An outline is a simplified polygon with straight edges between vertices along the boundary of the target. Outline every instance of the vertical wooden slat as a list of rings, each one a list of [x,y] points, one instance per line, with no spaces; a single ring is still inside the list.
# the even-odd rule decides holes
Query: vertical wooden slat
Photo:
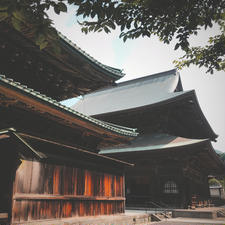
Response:
[[[84,216],[84,202],[80,202],[79,207],[79,216]]]
[[[53,194],[58,195],[56,194],[60,194],[59,188],[60,184],[60,168],[59,166],[55,166],[53,174]]]
[[[124,177],[120,175],[115,175],[108,173],[97,172],[63,165],[56,165],[45,163],[24,161],[22,166],[17,171],[14,183],[14,194],[25,193],[55,195],[63,196],[64,195],[84,196],[89,197],[93,196],[100,197],[117,197],[124,196]],[[50,218],[60,218],[76,216],[86,216],[110,214],[119,213],[124,211],[124,202],[121,200],[114,201],[104,200],[78,200],[73,199],[69,200],[66,199],[62,200],[30,200],[18,200],[13,200],[13,221],[27,221]]]
[[[62,171],[62,181],[61,185],[63,190],[62,189],[62,193],[65,195],[68,195],[69,194],[70,178],[70,172],[68,167],[64,166],[61,167]]]
[[[122,197],[123,196],[124,184],[123,180],[123,176],[120,176],[120,196]]]
[[[108,175],[106,174],[104,174],[104,184],[105,196],[109,196],[109,186]]]
[[[72,179],[71,186],[72,184],[71,191],[72,189],[71,193],[72,192],[71,194],[73,195],[77,195],[77,168],[72,168]]]
[[[79,168],[77,170],[77,195],[83,195],[84,193],[84,185],[85,183],[84,179],[85,181],[84,176],[84,170],[83,170]]]
[[[111,190],[112,186],[112,175],[109,175],[108,173],[108,196],[111,197],[112,195],[112,188]]]
[[[33,193],[39,193],[40,182],[39,179],[41,172],[41,168],[40,168],[41,166],[39,162],[33,162],[32,173],[32,179],[30,192]]]
[[[85,187],[84,194],[86,196],[91,196],[93,195],[92,190],[92,184],[91,173],[89,171],[85,170],[85,175],[84,173],[85,177],[85,182],[84,187],[85,185],[84,189]]]
[[[14,199],[13,203],[12,214],[12,220],[15,221],[19,221],[19,217],[21,209],[20,211],[20,201],[15,201]]]

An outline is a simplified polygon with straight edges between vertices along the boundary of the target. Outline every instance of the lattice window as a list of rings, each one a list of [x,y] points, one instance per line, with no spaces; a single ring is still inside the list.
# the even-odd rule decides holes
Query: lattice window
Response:
[[[178,189],[177,184],[173,181],[167,181],[164,186],[164,193],[178,193]]]

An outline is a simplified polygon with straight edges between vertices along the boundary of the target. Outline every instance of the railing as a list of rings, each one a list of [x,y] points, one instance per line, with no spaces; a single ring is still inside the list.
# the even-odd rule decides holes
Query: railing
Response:
[[[151,199],[154,199],[150,196],[138,196],[132,195],[127,198],[126,207],[130,209],[136,209],[143,210],[146,212],[159,213],[159,212],[166,215],[167,213],[172,211],[175,207],[172,207],[162,202],[157,202]]]
[[[147,214],[147,212],[159,213],[163,216],[165,217],[163,218],[168,218],[168,213],[172,212],[176,207],[173,207],[169,206],[166,204],[162,202],[158,203],[151,201],[149,201],[145,210]]]

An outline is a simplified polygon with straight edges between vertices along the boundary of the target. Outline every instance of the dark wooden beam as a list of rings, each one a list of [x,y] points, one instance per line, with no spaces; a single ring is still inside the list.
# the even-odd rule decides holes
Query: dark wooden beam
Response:
[[[116,197],[98,196],[94,196],[74,195],[57,195],[39,194],[26,194],[18,193],[13,196],[13,200],[81,200],[98,201],[124,201],[125,199],[125,197]]]

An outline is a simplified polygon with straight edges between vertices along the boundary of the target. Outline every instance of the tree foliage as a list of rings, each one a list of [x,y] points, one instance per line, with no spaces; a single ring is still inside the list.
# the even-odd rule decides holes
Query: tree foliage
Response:
[[[210,186],[220,186],[221,185],[224,189],[225,187],[225,177],[221,178],[222,177],[218,178],[214,178],[216,177],[209,179],[208,183],[209,183]]]
[[[199,66],[199,67],[204,66],[208,68],[207,72],[213,73],[214,70],[221,71],[225,71],[225,29],[224,22],[220,21],[221,23],[221,35],[217,35],[213,37],[210,37],[208,41],[208,45],[207,45],[203,47],[192,47],[187,49],[184,56],[180,58],[180,61],[176,60],[174,62],[177,66],[179,68],[193,64]]]
[[[209,183],[211,186],[220,185],[221,185],[220,181],[214,177],[214,178],[209,179]]]
[[[84,20],[81,22],[83,32],[87,33],[91,31],[99,31],[103,30],[107,33],[109,32],[117,26],[119,26],[121,31],[120,37],[125,41],[128,39],[135,39],[141,36],[144,37],[151,37],[151,35],[157,35],[162,42],[169,44],[174,38],[176,41],[175,50],[180,48],[185,52],[184,56],[180,58],[180,61],[174,61],[177,67],[180,68],[194,64],[200,66],[198,67],[204,66],[208,68],[207,72],[213,73],[214,70],[225,70],[225,28],[224,24],[225,18],[225,1],[217,0],[132,0],[112,1],[104,0],[98,1],[76,0],[74,1],[78,8],[77,15],[83,15]],[[216,24],[220,25],[221,34],[210,38],[208,45],[201,47],[191,47],[189,41],[191,35],[197,35],[199,30],[210,28]]]
[[[111,0],[60,0],[56,1],[50,0],[1,0],[0,5],[0,20],[8,19],[15,28],[15,29],[20,30],[23,23],[29,24],[35,36],[36,43],[42,48],[46,47],[50,43],[49,36],[54,37],[51,25],[52,21],[48,17],[46,12],[50,7],[54,8],[55,13],[66,12],[68,4],[76,5],[76,15],[84,18],[80,22],[83,32],[87,33],[92,31],[97,32],[103,31],[107,33],[119,26],[121,31],[120,36],[125,41],[128,39],[135,39],[139,37],[151,37],[151,35],[157,35],[162,42],[169,44],[174,38],[176,41],[175,50],[180,48],[186,53],[179,61],[175,61],[178,68],[192,64],[208,67],[208,73],[217,70],[225,70],[225,27],[224,23],[225,19],[225,1],[219,0]],[[200,29],[204,29],[211,28],[214,24],[218,24],[221,30],[221,34],[210,38],[207,46],[201,47],[191,47],[189,41],[191,35],[197,35]]]
[[[29,37],[33,39],[38,46],[42,49],[48,46],[53,47],[55,51],[59,50],[54,44],[58,37],[56,30],[52,26],[52,20],[48,16],[47,11],[52,7],[57,15],[61,12],[67,12],[67,5],[63,1],[45,0],[0,0],[0,22],[4,20],[6,22],[11,25],[17,30],[25,34]]]

